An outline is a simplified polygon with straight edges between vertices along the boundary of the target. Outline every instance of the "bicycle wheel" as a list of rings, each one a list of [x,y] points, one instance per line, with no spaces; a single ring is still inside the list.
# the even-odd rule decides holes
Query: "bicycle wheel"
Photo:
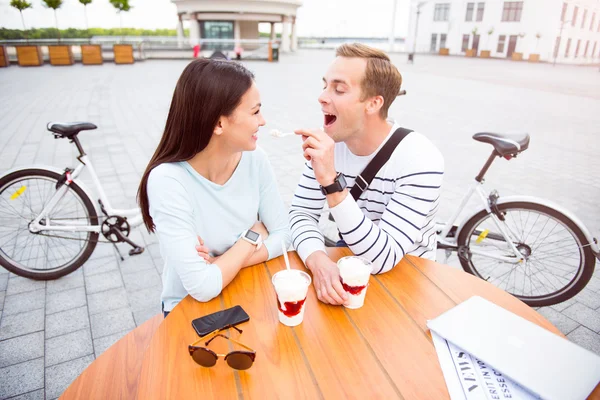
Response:
[[[57,182],[61,175],[52,171],[41,169],[27,169],[9,174],[0,178],[0,265],[17,275],[38,280],[52,280],[68,274],[76,270],[89,258],[96,246],[99,234],[91,232],[45,231],[34,233],[29,230],[29,223],[35,219],[55,193]],[[74,181],[69,185],[69,189],[53,209],[48,213],[50,223],[61,220],[77,220],[78,224],[89,225],[98,225],[98,216],[91,200]]]
[[[459,258],[462,266],[465,271],[479,277],[512,294],[530,306],[546,306],[566,301],[580,292],[591,279],[595,266],[595,257],[584,234],[578,226],[565,215],[547,206],[530,202],[509,202],[497,206],[506,219],[502,223],[509,233],[515,246],[525,258],[525,262],[518,262],[512,250],[488,213],[484,210],[469,219],[461,230],[457,241],[459,248]],[[489,256],[513,257],[516,262],[505,262]]]

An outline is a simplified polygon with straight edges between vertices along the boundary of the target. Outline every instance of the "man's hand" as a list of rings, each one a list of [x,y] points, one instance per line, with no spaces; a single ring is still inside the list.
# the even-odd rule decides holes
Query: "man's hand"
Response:
[[[334,156],[334,151],[335,143],[332,138],[327,135],[323,130],[319,129],[308,130],[306,129],[299,129],[294,132],[302,136],[303,142],[302,148],[304,152],[304,156],[312,165],[316,179],[321,186],[328,186],[332,184],[336,177],[337,173],[335,169]]]
[[[331,260],[324,251],[317,251],[309,256],[306,260],[306,266],[311,270],[313,277],[313,283],[320,301],[327,304],[338,305],[344,304],[348,300],[348,296],[341,283],[338,269],[336,263]]]

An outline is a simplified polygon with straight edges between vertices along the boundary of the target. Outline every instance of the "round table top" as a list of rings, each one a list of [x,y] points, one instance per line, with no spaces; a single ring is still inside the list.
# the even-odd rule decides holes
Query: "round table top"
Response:
[[[166,318],[155,333],[144,355],[138,383],[137,399],[192,398],[320,398],[449,398],[448,392],[426,322],[474,295],[483,297],[559,335],[564,336],[541,315],[514,297],[486,282],[457,269],[419,258],[407,256],[394,268],[385,274],[372,276],[363,308],[352,310],[319,302],[312,284],[309,289],[303,323],[295,327],[286,327],[278,321],[277,300],[270,276],[286,267],[282,257],[244,269],[218,297],[209,302],[200,303],[188,296]],[[221,357],[213,368],[198,366],[189,355],[188,346],[199,338],[191,325],[191,320],[240,304],[250,316],[250,321],[239,325],[243,334],[229,330],[232,337],[257,351],[254,366],[245,371],[232,370]],[[216,352],[226,353],[236,347],[225,339],[217,339],[208,346]],[[352,253],[346,248],[327,249],[333,260]],[[289,252],[291,268],[306,270],[295,252]]]

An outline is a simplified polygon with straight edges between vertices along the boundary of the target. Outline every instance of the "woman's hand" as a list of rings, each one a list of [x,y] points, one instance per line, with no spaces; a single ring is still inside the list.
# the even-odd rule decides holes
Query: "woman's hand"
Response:
[[[258,221],[257,221],[250,229],[255,232],[259,233],[260,234],[263,241],[268,237],[268,231],[262,222]]]
[[[204,244],[203,240],[199,235],[198,238],[199,245],[195,246],[196,249],[198,253],[198,255],[208,262],[213,264],[213,260],[212,262],[211,259],[215,259],[215,257],[211,257],[209,253],[211,251]]]

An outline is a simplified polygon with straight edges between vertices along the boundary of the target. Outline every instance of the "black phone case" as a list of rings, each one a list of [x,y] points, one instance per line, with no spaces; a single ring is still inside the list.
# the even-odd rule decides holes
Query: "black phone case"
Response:
[[[200,337],[204,336],[218,329],[231,325],[236,325],[250,320],[248,315],[241,306],[237,305],[234,307],[213,313],[196,319],[192,321],[192,326]]]

